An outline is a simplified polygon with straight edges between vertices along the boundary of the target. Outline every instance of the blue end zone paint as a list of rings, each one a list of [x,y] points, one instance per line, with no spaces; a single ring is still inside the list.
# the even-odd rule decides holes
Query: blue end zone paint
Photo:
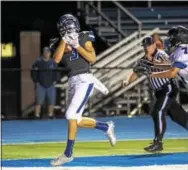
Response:
[[[66,166],[87,166],[114,166],[123,167],[136,166],[157,165],[163,165],[184,164],[188,164],[188,153],[178,153],[174,154],[157,154],[139,155],[119,156],[113,156],[93,157],[87,157],[75,158],[73,162],[63,165]],[[50,165],[50,159],[28,159],[24,160],[3,160],[2,162],[2,166],[5,167],[49,167]]]
[[[2,144],[20,143],[37,142],[66,141],[67,134],[67,121],[63,119],[56,120],[39,120],[17,121],[2,121]],[[123,117],[119,117],[97,118],[97,120],[103,121],[107,121],[112,120],[115,122],[116,130],[115,128],[117,139],[120,140],[136,139],[134,140],[143,139],[153,139],[153,124],[151,116],[143,116],[141,117],[135,117],[131,118]],[[86,129],[82,128],[78,130],[77,141],[86,141],[107,140],[103,133],[98,130],[94,129]],[[171,121],[169,117],[167,117],[167,130],[165,136],[167,138],[188,138],[188,132],[184,129],[175,123]]]

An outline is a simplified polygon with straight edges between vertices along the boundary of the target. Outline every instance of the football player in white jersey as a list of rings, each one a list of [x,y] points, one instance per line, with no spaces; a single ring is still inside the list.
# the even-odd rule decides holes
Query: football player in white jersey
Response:
[[[170,42],[171,48],[170,46],[171,51],[170,58],[169,58],[171,62],[170,68],[168,70],[161,73],[157,72],[158,73],[153,73],[150,75],[151,77],[170,78],[180,77],[183,81],[186,86],[188,86],[188,30],[186,27],[180,26],[175,26],[177,27],[173,27],[168,31],[168,35]]]
[[[177,78],[175,77],[181,78],[181,79],[186,87],[188,88],[188,29],[182,26],[175,26],[177,27],[172,27],[168,32],[168,34],[171,46],[170,49],[171,51],[170,58],[169,58],[171,63],[169,64],[164,63],[159,67],[165,67],[167,70],[163,72],[159,72],[151,73],[150,75],[151,77],[168,78]],[[188,130],[188,112],[184,111],[182,107],[176,103],[172,103],[171,106],[171,110],[173,111],[172,118],[174,120],[183,127]]]
[[[109,139],[110,144],[113,146],[116,144],[116,138],[114,132],[114,125],[112,121],[108,122],[97,121],[92,118],[83,117],[82,115],[86,104],[89,98],[92,94],[94,88],[95,88],[105,94],[108,94],[108,89],[96,78],[92,74],[90,69],[90,65],[96,61],[95,49],[94,51],[93,43],[95,38],[93,32],[89,31],[80,31],[80,25],[78,19],[74,16],[70,14],[66,14],[61,16],[57,24],[59,33],[61,37],[59,40],[58,45],[54,54],[54,59],[56,63],[60,63],[67,69],[66,73],[68,77],[68,105],[65,116],[68,122],[68,135],[67,144],[64,152],[58,157],[51,161],[51,165],[58,166],[73,160],[73,150],[76,137],[77,131],[79,127],[86,128],[94,128],[102,131],[106,134]]]

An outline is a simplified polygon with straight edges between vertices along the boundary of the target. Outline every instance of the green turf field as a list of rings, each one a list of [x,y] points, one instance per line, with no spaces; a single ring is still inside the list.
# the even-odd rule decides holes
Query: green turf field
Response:
[[[136,140],[138,141],[119,141],[116,146],[112,148],[109,144],[108,142],[79,142],[75,143],[74,156],[96,156],[101,155],[99,156],[107,155],[111,155],[132,154],[142,154],[147,152],[144,152],[143,148],[148,145],[151,141],[145,140],[140,141]],[[7,145],[3,145],[2,148],[2,159],[16,159],[37,158],[51,158],[58,155],[63,152],[65,147],[65,143],[41,143],[39,144],[27,144]],[[164,149],[163,153],[182,152],[188,152],[188,139],[167,139],[169,140],[164,140]]]

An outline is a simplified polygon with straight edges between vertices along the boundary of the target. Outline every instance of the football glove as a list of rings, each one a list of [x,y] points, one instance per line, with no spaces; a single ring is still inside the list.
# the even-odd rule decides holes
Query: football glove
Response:
[[[151,74],[151,68],[153,65],[153,63],[145,59],[140,59],[136,64],[136,66],[134,66],[133,70],[136,74],[141,75],[147,75]]]
[[[141,59],[138,61],[138,65],[144,67],[149,68],[154,65],[153,63],[145,59]]]
[[[72,41],[71,37],[66,33],[64,36],[63,38],[62,36],[62,38],[66,44],[71,45]]]
[[[149,70],[148,68],[141,66],[137,66],[133,68],[133,70],[136,74],[141,75],[147,75],[151,74],[150,68]]]
[[[72,33],[66,33],[63,38],[63,40],[64,40],[66,44],[70,45],[74,48],[77,48],[79,46],[79,42],[78,37],[79,37],[78,33],[74,32]]]
[[[49,48],[52,49],[50,50],[54,52],[56,48],[57,43],[59,40],[59,38],[51,38],[49,41]]]

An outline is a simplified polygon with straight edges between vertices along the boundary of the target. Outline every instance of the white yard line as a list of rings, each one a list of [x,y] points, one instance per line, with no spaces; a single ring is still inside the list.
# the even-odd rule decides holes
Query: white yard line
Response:
[[[134,156],[139,155],[149,155],[152,153],[146,153],[148,152],[143,153],[143,150],[139,150],[125,149],[117,149],[119,150],[123,150],[125,151],[130,150],[130,153],[125,153],[127,154],[122,153],[118,154],[109,154],[108,155],[108,151],[104,152],[99,155],[100,154],[96,155],[91,155],[75,156],[75,158],[82,158],[95,157],[110,156],[108,157],[113,156],[125,156],[136,155]],[[13,159],[15,158],[11,159],[13,158],[9,159],[5,159],[2,161],[7,161],[22,160],[26,160],[41,159],[53,159],[53,157],[47,156],[49,157],[29,158],[17,158]],[[167,152],[163,152],[165,153],[160,153],[161,155],[164,154],[169,153]],[[182,153],[182,152],[177,152],[174,154]],[[177,151],[179,150],[178,149],[177,147],[175,150],[177,149]],[[106,152],[107,154],[105,154]]]
[[[129,167],[25,167],[21,168],[13,167],[12,168],[6,167],[2,167],[2,170],[188,170],[188,164],[184,165],[166,165],[160,166],[156,165],[152,166],[145,166]]]
[[[46,144],[50,143],[48,144],[59,143],[66,143],[66,141],[52,141],[48,142],[34,142],[18,143],[5,143],[1,145],[23,145],[38,144]],[[93,142],[108,142],[108,140],[92,140],[94,141],[90,140],[87,140],[79,141],[79,140],[75,142],[77,143],[83,143],[88,142],[86,143]],[[150,140],[154,140],[150,138],[145,138],[143,139],[125,139],[127,140],[123,139],[117,141],[141,141]],[[176,140],[181,139],[188,139],[188,137],[182,137],[178,138],[174,137],[175,138],[166,138],[167,140],[171,140],[178,139]]]

